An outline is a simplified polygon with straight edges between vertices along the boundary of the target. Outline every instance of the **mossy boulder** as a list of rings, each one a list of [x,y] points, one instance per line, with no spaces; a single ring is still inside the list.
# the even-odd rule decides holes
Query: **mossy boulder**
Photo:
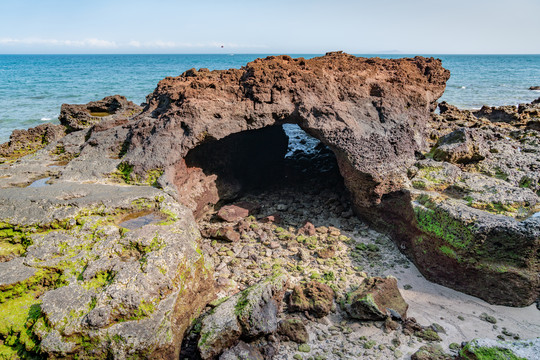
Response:
[[[389,276],[385,278],[377,277],[366,278],[362,283],[357,290],[347,294],[346,307],[347,313],[353,318],[361,320],[383,320],[389,316],[398,317],[405,320],[408,307],[408,305],[401,295],[397,286],[397,279]]]
[[[531,340],[509,341],[504,341],[488,339],[475,339],[467,343],[461,350],[459,354],[459,359],[468,360],[531,360],[538,359],[538,354],[540,354],[540,338],[536,338]]]
[[[307,343],[309,340],[309,335],[303,322],[299,319],[285,319],[280,321],[279,325],[278,332],[281,336],[287,340],[293,341],[299,343]]]
[[[222,352],[236,345],[241,337],[251,339],[274,333],[278,327],[278,320],[277,316],[288,281],[286,275],[276,274],[250,287],[226,300],[212,310],[201,320],[200,335],[197,345],[202,360],[217,358]]]
[[[441,346],[437,345],[424,345],[411,356],[411,360],[450,360],[455,359],[455,357],[444,352]]]
[[[329,286],[316,281],[312,281],[304,285],[297,285],[289,298],[289,310],[293,312],[297,311],[302,312],[306,311],[316,317],[321,318],[329,314],[333,306],[334,292]]]

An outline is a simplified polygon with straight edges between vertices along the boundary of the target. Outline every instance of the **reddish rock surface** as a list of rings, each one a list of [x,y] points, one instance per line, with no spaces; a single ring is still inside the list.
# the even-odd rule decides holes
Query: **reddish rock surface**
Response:
[[[218,211],[217,216],[221,219],[228,222],[236,222],[248,216],[253,214],[258,208],[256,204],[245,202],[241,202],[232,205],[228,205],[223,207]]]
[[[65,126],[68,131],[72,131],[81,130],[103,122],[111,122],[110,128],[127,122],[129,117],[139,113],[142,109],[141,107],[128,100],[123,96],[118,95],[114,95],[103,98],[102,100],[90,102],[86,104],[62,104],[59,119],[61,124]]]
[[[48,144],[62,138],[65,134],[64,126],[52,124],[43,124],[36,127],[30,128],[26,130],[14,130],[8,142],[0,145],[0,163],[2,162],[2,158],[9,159],[14,159],[26,155],[42,148]]]
[[[364,207],[379,203],[382,195],[401,189],[406,181],[406,168],[414,162],[416,152],[426,148],[424,139],[429,113],[435,109],[437,99],[442,95],[450,72],[442,67],[440,60],[418,57],[411,59],[366,59],[338,52],[307,60],[281,56],[255,60],[242,68],[209,72],[192,69],[177,77],[164,78],[148,99],[148,105],[131,129],[130,144],[126,159],[140,173],[159,168],[177,176],[166,176],[167,181],[181,189],[186,177],[179,181],[178,172],[187,173],[181,161],[197,146],[228,137],[232,134],[288,123],[297,123],[307,132],[327,145],[335,152],[341,172],[357,206]],[[267,147],[275,145],[262,139],[260,141]],[[190,195],[179,190],[180,197]]]

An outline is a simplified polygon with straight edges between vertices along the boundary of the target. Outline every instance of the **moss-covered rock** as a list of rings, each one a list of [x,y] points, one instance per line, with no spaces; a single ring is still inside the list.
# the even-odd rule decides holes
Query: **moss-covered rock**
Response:
[[[365,278],[359,288],[347,295],[345,308],[351,317],[362,320],[383,320],[389,316],[398,317],[405,320],[408,306],[402,297],[397,286],[397,279],[390,277],[383,278],[377,277]]]
[[[289,300],[289,311],[298,311],[302,312],[307,311],[312,315],[320,318],[326,316],[331,310],[333,306],[334,292],[329,286],[316,281],[312,281],[304,285],[299,285],[294,288]]]

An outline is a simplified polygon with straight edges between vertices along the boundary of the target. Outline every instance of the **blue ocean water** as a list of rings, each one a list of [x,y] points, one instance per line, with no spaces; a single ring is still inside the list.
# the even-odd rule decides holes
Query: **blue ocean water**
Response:
[[[152,92],[158,81],[167,76],[176,76],[191,68],[227,69],[240,67],[246,63],[264,55],[259,54],[221,55],[0,55],[0,143],[6,141],[13,129],[31,127],[49,121],[56,122],[62,103],[84,103],[114,94],[120,94],[137,103],[143,102],[148,94]],[[528,90],[529,86],[540,86],[540,55],[434,55],[443,60],[443,65],[452,72],[442,99],[464,108],[478,108],[484,105],[502,105],[529,102],[540,97],[540,92]],[[364,55],[366,57],[377,56],[385,58],[406,57],[411,55],[374,55]],[[319,55],[292,55],[308,58]]]

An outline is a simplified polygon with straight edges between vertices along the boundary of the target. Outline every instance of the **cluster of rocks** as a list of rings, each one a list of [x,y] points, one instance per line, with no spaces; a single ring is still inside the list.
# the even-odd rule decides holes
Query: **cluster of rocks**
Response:
[[[540,116],[540,99],[528,104],[495,108],[484,107],[478,111],[460,110],[450,104],[440,103],[440,114],[433,114],[431,136],[433,147],[408,170],[411,183],[411,214],[414,218],[414,228],[423,234],[409,234],[403,245],[416,264],[427,277],[448,286],[472,294],[492,303],[519,306],[529,305],[538,298],[539,280],[539,265],[537,260],[540,234],[540,217],[535,216],[540,210],[540,160],[538,156],[540,149],[540,137],[534,127]],[[490,286],[478,286],[478,281]]]

